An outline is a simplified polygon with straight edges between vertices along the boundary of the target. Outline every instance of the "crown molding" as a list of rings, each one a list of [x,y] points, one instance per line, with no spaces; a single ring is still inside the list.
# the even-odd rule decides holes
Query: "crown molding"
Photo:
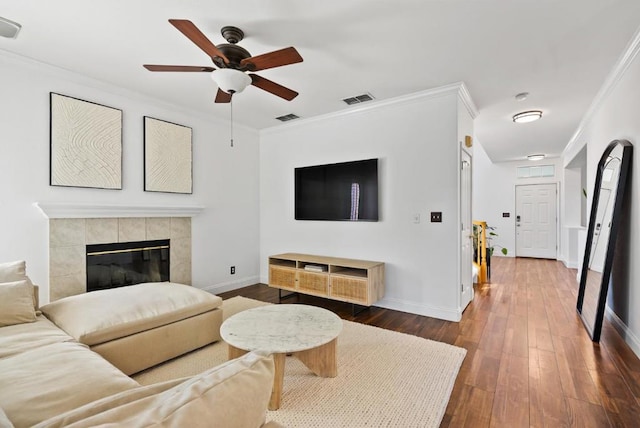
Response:
[[[464,82],[457,82],[452,84],[413,93],[379,101],[377,100],[361,105],[354,106],[344,110],[306,118],[262,129],[260,135],[276,133],[281,131],[331,119],[345,117],[373,110],[377,110],[400,104],[419,101],[436,98],[448,95],[458,95],[473,118],[477,117],[477,111]]]
[[[458,96],[470,115],[473,120],[478,116],[479,112],[470,94],[467,87],[464,82],[459,82],[459,87]]]
[[[8,61],[28,67],[41,73],[45,73],[57,78],[63,79],[72,83],[85,86],[89,88],[106,92],[110,94],[149,104],[156,108],[158,107],[173,112],[177,112],[189,117],[194,117],[205,122],[209,123],[213,122],[221,127],[225,127],[229,126],[226,120],[203,112],[167,102],[167,101],[132,90],[67,69],[48,63],[24,56],[2,49],[0,49],[0,59],[5,59]],[[235,122],[233,127],[257,134],[259,130]],[[81,93],[68,94],[69,91],[51,89],[51,91],[61,93],[83,99],[89,96]]]
[[[112,218],[135,217],[193,217],[201,213],[205,208],[201,206],[144,206],[122,205],[109,205],[105,204],[101,205],[81,203],[34,202],[34,206],[38,208],[44,216],[50,219],[67,218]]]
[[[639,28],[617,61],[590,105],[574,133],[563,151],[563,155],[573,150],[579,139],[585,131],[587,126],[606,99],[624,76],[626,72],[640,51],[640,30]]]

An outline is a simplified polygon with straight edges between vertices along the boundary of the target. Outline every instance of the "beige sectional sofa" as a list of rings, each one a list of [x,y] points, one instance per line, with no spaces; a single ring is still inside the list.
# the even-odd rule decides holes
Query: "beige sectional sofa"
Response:
[[[117,365],[123,365],[126,372],[137,371],[136,364],[122,363],[129,359],[135,360],[147,351],[134,351],[149,347],[156,349],[171,348],[171,343],[163,340],[163,335],[171,331],[161,329],[161,325],[170,325],[199,315],[181,317],[166,324],[170,311],[156,313],[157,304],[151,314],[137,302],[133,303],[146,321],[122,311],[115,317],[105,316],[107,325],[90,321],[102,305],[89,304],[95,297],[90,295],[80,307],[92,309],[73,316],[79,304],[72,299],[71,305],[62,300],[45,309],[55,321],[65,326],[67,332],[38,311],[34,299],[34,287],[26,275],[24,262],[0,263],[0,427],[15,426],[57,427],[62,426],[85,427],[112,424],[120,426],[143,427],[152,426],[175,427],[221,426],[228,427],[258,427],[263,425],[273,382],[274,363],[271,356],[252,353],[213,368],[196,376],[143,387],[128,376]],[[105,356],[91,350],[111,341]],[[150,322],[155,313],[164,322]],[[135,346],[135,339],[121,340],[128,337],[139,338],[141,346]],[[103,310],[103,316],[114,310]],[[157,330],[149,336],[144,332]],[[264,426],[279,426],[273,423]]]

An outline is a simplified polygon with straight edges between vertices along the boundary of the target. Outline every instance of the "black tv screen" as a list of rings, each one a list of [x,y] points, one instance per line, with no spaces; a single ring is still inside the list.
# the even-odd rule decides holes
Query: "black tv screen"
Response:
[[[378,221],[378,159],[368,159],[368,160],[295,168],[295,220],[367,221]]]

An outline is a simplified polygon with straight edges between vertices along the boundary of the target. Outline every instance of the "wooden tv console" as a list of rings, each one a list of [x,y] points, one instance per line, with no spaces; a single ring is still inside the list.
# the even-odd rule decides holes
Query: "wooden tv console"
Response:
[[[379,262],[291,253],[286,253],[269,257],[269,286],[280,289],[342,301],[365,306],[370,306],[384,296],[384,263]]]

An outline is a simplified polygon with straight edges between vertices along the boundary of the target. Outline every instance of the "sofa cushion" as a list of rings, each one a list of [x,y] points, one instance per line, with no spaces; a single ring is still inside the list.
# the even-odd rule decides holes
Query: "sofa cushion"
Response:
[[[164,282],[160,283],[146,283],[112,289],[98,291],[67,297],[41,307],[42,312],[57,325],[79,341],[88,345],[95,345],[188,318],[220,307],[222,303],[221,298],[205,291],[191,286],[175,283]]]
[[[30,280],[28,279],[17,280],[12,282],[6,282],[0,283],[0,327],[35,321],[36,317],[33,300],[34,288]]]
[[[86,346],[76,342],[62,342],[47,345],[0,360],[0,403],[6,414],[16,427],[30,426],[98,399],[139,387],[138,383],[124,374],[97,354],[89,350]]]
[[[39,315],[34,323],[26,323],[7,326],[0,328],[0,359],[5,358],[49,344],[75,340],[43,316]]]
[[[17,281],[26,279],[30,280],[26,273],[26,261],[14,261],[12,262],[0,263],[0,283]],[[38,303],[38,287],[34,285],[33,302],[36,312],[39,316]]]
[[[0,263],[0,283],[7,282],[11,282],[26,279],[26,262],[22,260],[20,261],[16,261],[10,262]]]
[[[273,383],[274,365],[272,357],[255,353],[248,353],[241,357],[222,364],[180,383],[174,380],[161,384],[156,384],[121,393],[90,404],[43,422],[39,427],[88,427],[110,425],[144,427],[160,426],[165,427],[260,427],[264,422]]]

